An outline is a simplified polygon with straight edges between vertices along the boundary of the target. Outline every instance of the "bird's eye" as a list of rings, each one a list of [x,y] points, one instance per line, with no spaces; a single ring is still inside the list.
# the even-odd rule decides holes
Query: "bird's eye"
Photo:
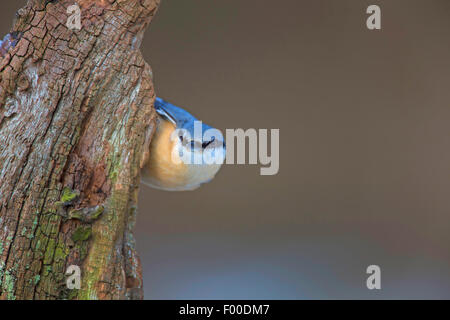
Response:
[[[184,140],[183,136],[179,136],[180,141],[183,142],[183,138]]]
[[[209,141],[206,141],[202,143],[202,147],[203,149],[205,148],[210,144],[215,141],[215,137],[211,137],[213,138]]]
[[[202,144],[202,148],[205,149],[208,145],[212,143],[212,141],[206,141],[208,142],[203,142]]]

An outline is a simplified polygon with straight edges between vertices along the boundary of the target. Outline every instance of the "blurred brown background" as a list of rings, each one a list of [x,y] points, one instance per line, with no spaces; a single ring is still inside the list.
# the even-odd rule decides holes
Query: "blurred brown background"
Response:
[[[162,0],[161,8],[146,35],[142,50],[153,69],[157,95],[186,108],[208,124],[220,128],[280,128],[280,173],[275,176],[259,176],[259,166],[226,165],[213,182],[194,192],[167,193],[142,186],[136,238],[143,265],[146,298],[206,298],[211,299],[234,298],[275,299],[321,298],[450,298],[450,43],[450,1],[446,0],[375,0],[282,0],[172,1]],[[369,31],[366,27],[366,7],[376,3],[382,8],[382,31]],[[26,2],[22,0],[2,3],[1,33],[7,34],[15,11]],[[382,273],[382,290],[366,289],[366,267],[372,264],[380,265]]]

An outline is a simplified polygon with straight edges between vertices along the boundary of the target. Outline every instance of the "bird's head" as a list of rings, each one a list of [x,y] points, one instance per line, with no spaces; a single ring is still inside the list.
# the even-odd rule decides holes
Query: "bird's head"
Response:
[[[155,108],[159,116],[157,128],[150,147],[150,158],[143,171],[143,181],[148,185],[160,189],[173,191],[194,190],[204,183],[211,181],[219,170],[225,159],[226,155],[225,143],[221,131],[204,124],[185,110],[159,98],[155,99]]]
[[[226,154],[226,148],[222,133],[217,129],[211,127],[197,120],[189,127],[175,129],[172,134],[171,138],[174,143],[174,161],[181,161],[186,165],[202,165],[206,166],[210,165],[215,166],[223,164]]]

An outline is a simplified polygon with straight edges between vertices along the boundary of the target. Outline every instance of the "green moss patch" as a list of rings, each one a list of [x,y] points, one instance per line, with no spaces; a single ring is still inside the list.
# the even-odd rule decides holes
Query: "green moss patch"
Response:
[[[72,235],[72,240],[75,242],[79,242],[88,240],[92,233],[92,228],[87,226],[82,226],[75,230],[75,231]]]

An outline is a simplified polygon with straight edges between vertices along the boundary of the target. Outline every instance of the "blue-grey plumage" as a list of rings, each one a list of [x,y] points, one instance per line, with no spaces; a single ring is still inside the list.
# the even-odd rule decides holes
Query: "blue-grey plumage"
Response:
[[[142,182],[147,185],[161,190],[175,191],[194,190],[204,183],[211,181],[219,170],[225,158],[225,145],[223,137],[220,131],[202,123],[188,112],[160,98],[155,99],[155,108],[158,114],[157,128],[151,143],[149,160],[142,171]]]
[[[195,121],[200,121],[188,112],[183,109],[172,104],[158,97],[155,100],[155,108],[159,115],[164,117],[169,120],[175,123],[178,129],[184,129],[188,131],[193,138],[194,135],[194,127]],[[204,132],[213,128],[208,125],[202,123],[202,131]]]

